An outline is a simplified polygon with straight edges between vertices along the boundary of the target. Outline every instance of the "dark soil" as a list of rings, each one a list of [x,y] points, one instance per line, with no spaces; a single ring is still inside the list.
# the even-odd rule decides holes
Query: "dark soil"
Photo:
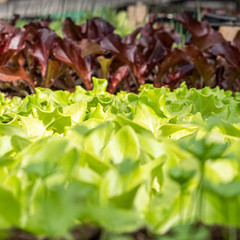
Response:
[[[77,227],[71,231],[74,240],[100,240],[101,234],[101,230],[95,227],[91,227],[87,226],[89,227]],[[13,228],[8,232],[8,236],[3,237],[2,238],[0,234],[0,239],[3,240],[49,240],[49,238],[41,238],[34,236],[31,234],[23,231],[19,229]],[[229,229],[225,228],[226,227],[219,226],[215,225],[217,226],[211,226],[205,227],[209,230],[210,234],[210,238],[206,239],[207,240],[229,240]],[[148,233],[146,229],[142,229],[138,231],[131,234],[126,234],[125,236],[133,237],[131,238],[134,240],[157,240],[155,239],[161,240],[161,237],[153,236]],[[237,229],[237,236],[236,240],[240,240],[240,229]],[[63,238],[58,238],[54,240],[66,240]],[[170,231],[167,235],[170,236],[172,235]],[[176,236],[173,240],[178,240]],[[192,240],[190,239],[185,239],[188,240]],[[110,237],[109,240],[111,240]]]
[[[211,236],[211,240],[226,240],[230,239],[229,236],[229,229],[227,228],[221,227],[223,226],[216,226],[218,225],[209,227],[207,228],[210,230]],[[236,240],[240,240],[240,229],[237,229],[237,234],[236,232],[237,238]]]

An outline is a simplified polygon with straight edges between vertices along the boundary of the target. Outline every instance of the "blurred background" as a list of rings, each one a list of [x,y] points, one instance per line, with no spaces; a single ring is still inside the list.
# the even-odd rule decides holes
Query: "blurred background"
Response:
[[[137,4],[141,2],[143,4],[151,11],[166,13],[173,12],[178,12],[183,10],[187,10],[194,11],[200,5],[205,8],[216,9],[224,9],[230,11],[240,11],[240,0],[172,0],[141,0],[143,1],[135,0],[0,0],[1,7],[0,8],[0,18],[11,18],[12,15],[16,13],[21,15],[21,17],[39,17],[50,14],[57,16],[66,15],[71,13],[76,17],[81,17],[86,12],[92,11],[97,9],[100,10],[107,7],[111,7],[117,10],[129,10],[132,6]]]
[[[117,31],[121,36],[121,27],[126,35],[128,33],[133,29],[146,22],[150,14],[157,14],[160,22],[161,21],[165,24],[169,24],[176,29],[179,26],[176,26],[173,19],[174,15],[183,11],[189,11],[199,20],[201,19],[209,21],[212,26],[216,28],[223,27],[227,33],[224,35],[228,36],[229,34],[227,29],[240,26],[240,19],[239,15],[240,11],[240,0],[154,0],[71,0],[0,0],[0,19],[11,20],[15,14],[19,15],[17,26],[21,27],[30,20],[37,20],[43,18],[50,17],[51,21],[51,28],[61,35],[60,27],[63,20],[67,17],[71,17],[75,22],[79,24],[83,22],[88,18],[99,16],[105,18],[117,27]]]

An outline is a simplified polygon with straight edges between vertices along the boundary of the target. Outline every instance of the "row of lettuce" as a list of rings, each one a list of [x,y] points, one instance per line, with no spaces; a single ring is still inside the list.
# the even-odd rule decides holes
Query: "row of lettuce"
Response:
[[[139,94],[119,92],[116,96],[106,92],[107,80],[93,78],[94,88],[89,92],[78,86],[74,93],[37,88],[36,93],[23,99],[16,97],[8,99],[1,93],[0,106],[0,145],[0,225],[2,230],[17,227],[37,235],[54,236],[67,236],[68,231],[75,226],[89,223],[95,224],[109,232],[120,233],[132,232],[143,227],[155,234],[163,234],[176,225],[193,223],[199,220],[208,225],[215,224],[240,227],[238,219],[240,212],[240,159],[239,155],[240,143],[240,125],[239,121],[240,109],[240,95],[214,88],[194,89],[188,90],[184,84],[172,92],[166,88],[155,88],[151,85],[143,85]]]
[[[21,28],[16,27],[16,17],[10,23],[0,20],[0,82],[1,80],[0,91],[10,92],[22,97],[33,92],[36,87],[50,88],[54,90],[71,90],[80,85],[88,90],[92,90],[92,77],[105,78],[109,81],[108,92],[115,93],[124,90],[130,92],[137,92],[140,86],[146,83],[151,83],[157,87],[165,86],[173,89],[178,88],[181,82],[185,82],[188,87],[202,88],[206,86],[213,87],[219,86],[223,90],[240,91],[240,32],[238,32],[232,42],[226,41],[220,33],[212,28],[207,22],[200,22],[193,18],[191,14],[184,12],[175,17],[174,21],[180,23],[181,29],[186,29],[191,36],[190,40],[185,42],[177,31],[161,24],[157,16],[151,15],[148,22],[143,26],[136,29],[127,35],[122,33],[106,20],[98,17],[92,18],[81,24],[75,22],[70,18],[66,18],[62,23],[62,37],[52,30],[50,20],[46,19],[36,22],[30,22]]]

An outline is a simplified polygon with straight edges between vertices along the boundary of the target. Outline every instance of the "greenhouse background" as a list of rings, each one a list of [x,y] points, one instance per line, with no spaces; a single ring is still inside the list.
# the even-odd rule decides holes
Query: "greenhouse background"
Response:
[[[57,14],[76,13],[80,16],[85,11],[90,11],[94,9],[100,9],[106,7],[112,7],[118,9],[127,9],[129,6],[134,5],[140,2],[147,5],[147,7],[152,7],[156,10],[163,12],[178,12],[184,10],[195,10],[200,3],[203,8],[222,9],[228,9],[232,11],[240,11],[240,1],[236,0],[224,0],[220,1],[214,0],[209,1],[203,0],[196,1],[190,0],[144,0],[140,1],[136,0],[74,0],[10,0],[0,0],[1,7],[0,8],[0,18],[10,18],[14,14],[18,14],[22,17],[39,17],[45,15],[53,14]]]

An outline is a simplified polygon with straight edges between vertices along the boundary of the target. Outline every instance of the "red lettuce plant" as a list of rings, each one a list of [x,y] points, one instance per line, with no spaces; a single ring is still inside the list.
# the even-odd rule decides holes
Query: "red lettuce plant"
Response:
[[[159,65],[159,70],[157,78],[155,80],[155,85],[159,86],[166,85],[173,89],[180,84],[178,83],[185,80],[189,87],[194,87],[201,88],[205,86],[215,87],[217,85],[227,90],[238,91],[240,90],[240,31],[236,36],[233,43],[227,42],[218,31],[212,29],[207,22],[199,22],[192,17],[189,13],[183,12],[174,19],[181,23],[190,33],[192,37],[190,41],[186,43],[181,49],[172,49],[171,51],[163,60]]]
[[[234,91],[240,90],[240,33],[236,35],[233,43],[225,41],[220,33],[211,28],[207,22],[197,22],[190,14],[183,12],[174,19],[179,22],[188,30],[193,38],[180,49],[175,46],[182,41],[180,35],[172,29],[163,27],[152,16],[146,25],[137,29],[130,34],[123,38],[116,34],[112,25],[102,18],[93,18],[78,26],[68,17],[62,25],[63,39],[48,27],[49,19],[38,22],[31,22],[20,29],[14,27],[14,19],[10,24],[2,20],[0,22],[0,80],[4,83],[1,88],[12,88],[15,92],[25,88],[30,92],[34,92],[34,88],[39,86],[55,89],[71,90],[77,85],[81,85],[90,90],[92,86],[91,77],[107,78],[109,82],[108,92],[114,93],[119,90],[124,90],[137,92],[140,85],[146,83],[153,83],[156,87],[166,86],[172,89],[178,86],[184,80],[189,87],[201,88],[205,86],[213,87],[218,85],[222,88]]]
[[[16,68],[12,73],[8,71],[12,80],[14,74],[18,73],[15,79],[17,80],[21,79],[29,82],[33,88],[36,86],[67,89],[71,89],[77,84],[81,84],[88,89],[92,88],[91,76],[106,77],[109,79],[109,91],[113,93],[120,86],[125,88],[129,91],[137,91],[140,84],[153,80],[157,73],[157,65],[170,50],[174,42],[180,42],[180,37],[174,30],[166,29],[159,25],[154,29],[154,21],[152,20],[142,28],[138,29],[131,34],[123,38],[114,33],[114,27],[104,19],[98,18],[89,19],[85,24],[78,26],[68,17],[64,22],[62,28],[64,40],[57,36],[48,26],[48,21],[36,22],[31,22],[22,29],[17,29],[3,21],[1,23],[1,40],[0,44],[1,50],[0,61],[0,65]],[[4,74],[1,75],[0,80],[5,81],[10,81],[8,75]],[[21,68],[21,73],[16,70]],[[123,79],[126,84],[124,86]]]

